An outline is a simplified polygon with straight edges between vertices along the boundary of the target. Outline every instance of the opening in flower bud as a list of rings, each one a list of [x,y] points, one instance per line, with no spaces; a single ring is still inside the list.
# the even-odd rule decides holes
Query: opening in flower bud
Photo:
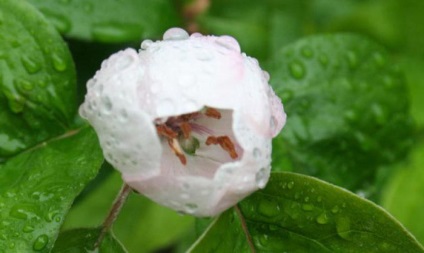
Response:
[[[160,138],[168,143],[168,147],[179,160],[181,164],[186,165],[188,156],[204,156],[215,161],[225,161],[238,159],[242,151],[235,138],[232,131],[232,111],[228,110],[221,110],[209,107],[205,107],[200,111],[167,118],[168,119],[157,119],[155,124],[157,132]],[[219,147],[219,152],[213,146]],[[222,157],[228,157],[223,160]]]

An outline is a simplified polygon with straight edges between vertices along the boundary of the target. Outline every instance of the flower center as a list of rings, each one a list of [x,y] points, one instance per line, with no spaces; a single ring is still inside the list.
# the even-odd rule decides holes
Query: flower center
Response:
[[[167,140],[168,144],[172,151],[178,158],[183,165],[187,165],[187,160],[186,155],[195,155],[196,150],[200,147],[200,142],[192,133],[202,134],[200,135],[208,134],[207,138],[204,144],[208,145],[218,145],[226,152],[227,152],[232,159],[236,159],[238,156],[235,146],[232,140],[227,135],[215,136],[213,135],[213,131],[205,126],[199,124],[195,121],[203,117],[206,117],[218,120],[221,120],[221,113],[217,109],[206,107],[200,111],[169,118],[164,122],[158,122],[155,124],[158,135]]]

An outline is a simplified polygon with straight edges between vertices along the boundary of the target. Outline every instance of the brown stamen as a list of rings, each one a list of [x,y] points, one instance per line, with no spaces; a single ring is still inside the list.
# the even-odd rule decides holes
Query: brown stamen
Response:
[[[221,114],[218,110],[211,108],[207,107],[205,113],[206,116],[209,117],[217,119],[220,119],[221,118]]]
[[[185,165],[187,164],[187,161],[185,156],[177,140],[177,139],[173,138],[175,139],[168,139],[168,143],[170,147],[173,152],[179,159],[182,164]]]
[[[180,124],[180,128],[182,132],[185,139],[188,139],[190,136],[192,130],[191,126],[188,122],[184,122]]]
[[[221,147],[223,149],[229,154],[232,159],[236,159],[238,156],[237,152],[236,152],[234,144],[228,136],[219,136],[217,137],[213,136],[209,136],[206,141],[206,145],[209,145],[213,144],[214,145],[219,144]]]
[[[176,138],[178,135],[178,133],[176,132],[171,128],[164,124],[159,124],[161,125],[156,125],[156,129],[159,135],[165,136],[166,137],[170,139]]]

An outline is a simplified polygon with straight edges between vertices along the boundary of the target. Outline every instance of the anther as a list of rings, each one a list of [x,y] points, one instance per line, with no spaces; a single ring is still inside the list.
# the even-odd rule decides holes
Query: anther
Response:
[[[178,133],[173,130],[173,129],[168,126],[164,124],[159,124],[161,125],[156,125],[156,129],[159,135],[165,136],[166,137],[170,139],[176,138],[178,135]]]
[[[187,122],[183,122],[180,124],[180,128],[182,132],[185,139],[188,139],[190,136],[192,130],[191,125]]]
[[[232,159],[236,159],[238,156],[237,152],[236,152],[234,144],[228,136],[221,136],[217,137],[213,136],[209,136],[204,144],[209,145],[213,144],[214,145],[219,144],[221,147],[223,149],[229,154]]]
[[[185,156],[177,140],[178,139],[168,139],[168,143],[170,147],[173,152],[179,159],[182,164],[185,165],[187,164],[187,161]]]
[[[220,119],[221,118],[221,114],[218,110],[211,108],[207,107],[205,113],[206,116],[209,117],[217,119]]]

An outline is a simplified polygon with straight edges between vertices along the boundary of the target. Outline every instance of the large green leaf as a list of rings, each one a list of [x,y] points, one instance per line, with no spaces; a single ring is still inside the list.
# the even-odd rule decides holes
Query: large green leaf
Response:
[[[367,196],[374,193],[370,187],[377,179],[377,174],[382,178],[387,177],[389,170],[377,171],[380,166],[393,163],[404,157],[411,144],[411,119],[408,112],[408,103],[404,80],[397,69],[390,61],[386,52],[378,45],[360,36],[345,34],[315,36],[300,40],[284,48],[273,56],[270,66],[271,82],[278,95],[282,98],[288,117],[287,123],[281,134],[274,140],[273,166],[274,170],[290,170],[315,176],[325,180],[355,191],[362,191]]]
[[[133,193],[129,197],[117,219],[114,225],[113,230],[117,238],[119,238],[128,250],[130,252],[144,253],[151,252],[169,245],[179,239],[193,224],[193,218],[189,216],[182,216],[174,211],[159,205],[138,194]],[[66,229],[90,226],[95,227],[101,224],[122,184],[122,180],[120,174],[114,171],[112,175],[102,182],[92,191],[87,193],[85,198],[76,204],[70,211],[66,219],[64,226]]]
[[[227,211],[218,218],[199,239],[189,252],[195,253],[220,252],[249,252],[245,235],[241,227],[241,220],[245,222],[257,252],[285,252],[308,253],[333,252],[346,253],[350,252],[385,253],[417,253],[424,252],[424,248],[396,220],[381,208],[371,202],[343,189],[311,177],[287,172],[273,173],[266,188],[255,193],[240,203],[241,215],[237,215],[233,210]]]
[[[76,197],[90,180],[96,175],[103,160],[102,154],[94,131],[89,128],[85,128],[80,130],[76,130],[39,145],[10,159],[0,167],[0,252],[49,252],[58,234],[65,215]]]
[[[30,147],[48,138],[62,133],[67,129],[74,116],[76,107],[75,98],[75,72],[72,60],[66,45],[58,33],[35,8],[21,0],[1,0],[0,5],[0,134],[0,162],[6,158]]]
[[[38,8],[56,27],[59,31],[67,36],[87,40],[106,42],[138,41],[142,38],[147,37],[158,37],[169,27],[181,25],[176,10],[172,1],[164,0],[128,0],[124,1],[108,0],[65,0],[61,1],[53,0],[27,0]]]
[[[60,233],[55,245],[51,253],[90,253],[94,252],[94,246],[98,238],[99,232],[100,234],[100,229],[77,229],[65,231]],[[111,233],[107,233],[102,242],[97,250],[102,253],[125,253],[127,252]]]
[[[384,192],[382,200],[382,205],[406,226],[412,232],[416,235],[417,239],[422,243],[424,243],[424,199],[423,195],[424,189],[424,172],[423,168],[424,162],[424,142],[421,142],[417,148],[412,152],[410,162],[399,165],[400,169],[391,180]]]

